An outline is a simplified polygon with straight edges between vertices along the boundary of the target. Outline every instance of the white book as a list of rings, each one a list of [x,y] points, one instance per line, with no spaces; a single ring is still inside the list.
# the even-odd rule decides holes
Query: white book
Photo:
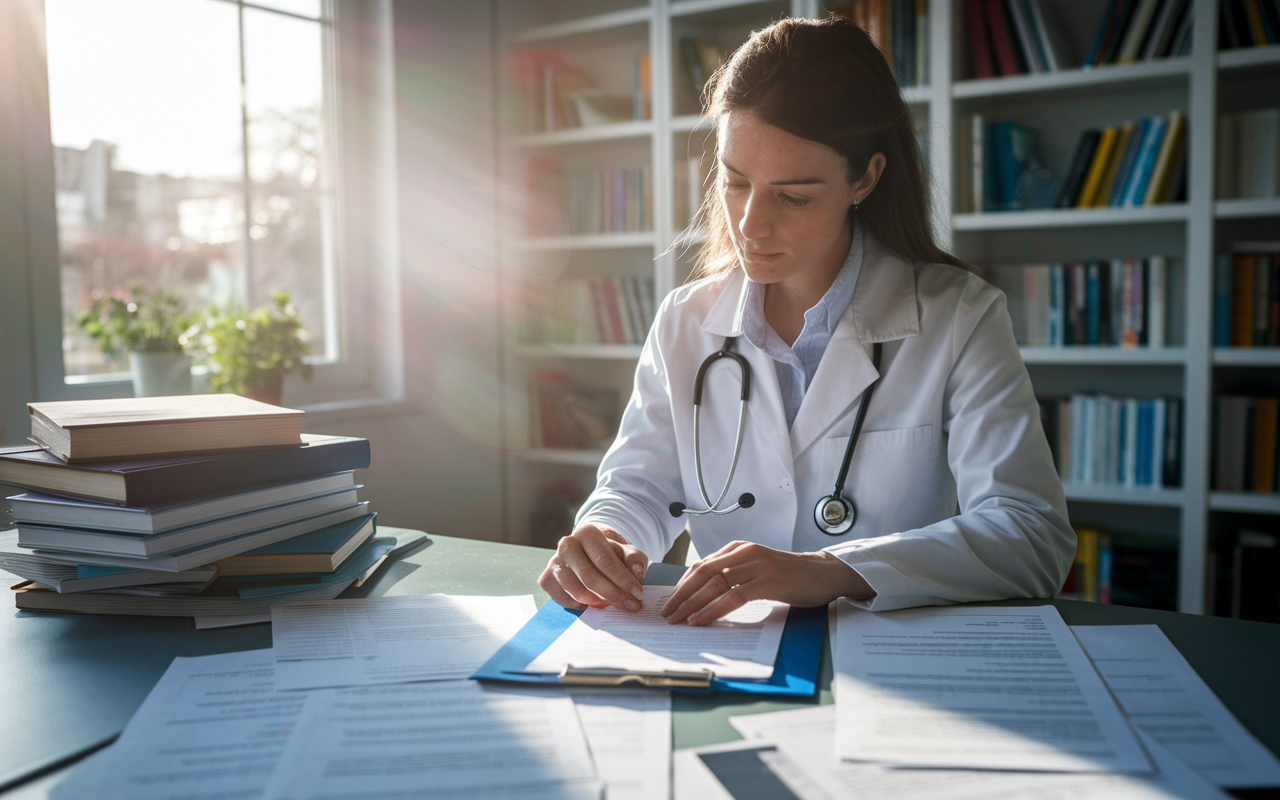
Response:
[[[1033,74],[1044,73],[1048,71],[1036,37],[1028,10],[1024,4],[1024,0],[1012,0],[1005,6],[1011,13],[1015,29],[1016,38],[1025,56],[1025,61]]]
[[[1097,396],[1085,395],[1081,397],[1083,405],[1082,426],[1080,433],[1082,469],[1081,470],[1081,480],[1085,483],[1093,483],[1097,475],[1096,441],[1097,437],[1099,400]]]
[[[1117,55],[1117,63],[1128,63],[1136,60],[1144,40],[1144,35],[1148,32],[1160,0],[1140,0],[1139,4],[1131,19]]]
[[[1279,182],[1277,172],[1280,165],[1280,108],[1267,108],[1239,114],[1239,133],[1238,196],[1244,198],[1261,198],[1277,196]]]
[[[1120,470],[1121,428],[1121,417],[1124,400],[1117,398],[1107,397],[1107,425],[1104,431],[1106,460],[1105,483],[1115,485],[1119,483]]]
[[[1134,398],[1124,400],[1123,411],[1124,418],[1123,422],[1124,438],[1123,447],[1122,484],[1128,488],[1136,487],[1136,472],[1138,461],[1139,402]]]
[[[1166,344],[1167,274],[1167,262],[1163,256],[1155,256],[1147,259],[1147,285],[1146,300],[1148,305],[1147,322],[1147,330],[1148,348],[1163,348]]]

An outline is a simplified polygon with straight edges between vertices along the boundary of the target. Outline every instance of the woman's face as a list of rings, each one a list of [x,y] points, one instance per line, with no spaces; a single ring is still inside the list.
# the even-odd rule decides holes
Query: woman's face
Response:
[[[849,183],[846,159],[828,147],[793,135],[764,122],[749,111],[733,111],[721,118],[719,127],[723,201],[735,250],[750,280],[765,284],[784,283],[824,293],[847,257],[851,240],[847,211],[860,196],[861,182]]]

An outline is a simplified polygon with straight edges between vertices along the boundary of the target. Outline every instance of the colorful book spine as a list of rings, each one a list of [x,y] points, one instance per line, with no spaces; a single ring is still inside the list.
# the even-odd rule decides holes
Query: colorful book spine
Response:
[[[1048,439],[1060,476],[1066,482],[1112,485],[1133,489],[1145,489],[1177,485],[1180,476],[1181,404],[1180,398],[1119,398],[1101,394],[1080,393],[1066,397],[1041,397],[1039,401]]]

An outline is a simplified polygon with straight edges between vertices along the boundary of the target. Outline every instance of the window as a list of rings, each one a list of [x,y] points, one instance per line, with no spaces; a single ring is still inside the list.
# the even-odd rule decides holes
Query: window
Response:
[[[312,338],[316,378],[286,390],[289,401],[310,406],[397,398],[401,395],[389,0],[369,3],[329,0],[44,0],[48,95],[50,190],[57,241],[41,264],[40,247],[31,248],[40,395],[47,398],[124,393],[127,364],[106,358],[77,325],[77,315],[102,293],[162,289],[183,299],[189,308],[263,305],[277,289],[289,291]],[[48,363],[55,348],[62,353],[61,365]],[[58,324],[45,318],[56,305]]]

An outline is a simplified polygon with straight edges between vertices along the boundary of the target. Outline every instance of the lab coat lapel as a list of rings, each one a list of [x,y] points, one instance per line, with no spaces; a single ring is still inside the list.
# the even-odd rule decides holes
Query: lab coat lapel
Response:
[[[824,354],[791,428],[791,449],[796,458],[822,437],[848,435],[848,430],[830,434],[829,429],[850,411],[866,389],[879,375],[870,358],[870,344],[895,340],[920,334],[914,265],[882,247],[869,234],[865,239],[866,252],[853,299],[841,318]]]

